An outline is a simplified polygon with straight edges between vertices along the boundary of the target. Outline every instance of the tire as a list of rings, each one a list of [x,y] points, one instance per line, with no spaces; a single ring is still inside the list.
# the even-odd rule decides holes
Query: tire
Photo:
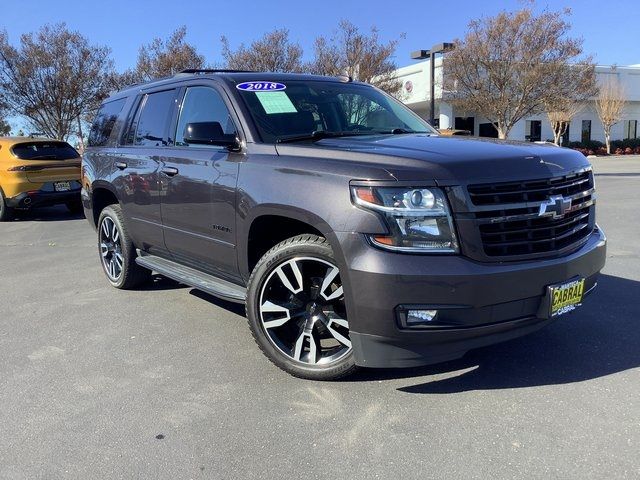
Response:
[[[65,205],[69,212],[73,214],[80,214],[84,212],[83,206],[81,200],[76,200],[78,201],[73,201],[65,203]]]
[[[248,283],[246,309],[250,329],[256,342],[266,357],[279,368],[297,377],[314,380],[334,380],[350,375],[357,369],[350,341],[343,291],[338,268],[331,248],[326,239],[315,235],[307,234],[290,238],[276,245],[261,258],[254,269]]]
[[[131,289],[151,279],[151,271],[140,266],[135,262],[136,252],[126,228],[120,205],[109,205],[102,210],[98,222],[98,251],[102,267],[109,282],[113,286],[120,289]]]
[[[14,217],[14,211],[12,207],[7,206],[3,191],[0,188],[0,222],[11,221]]]

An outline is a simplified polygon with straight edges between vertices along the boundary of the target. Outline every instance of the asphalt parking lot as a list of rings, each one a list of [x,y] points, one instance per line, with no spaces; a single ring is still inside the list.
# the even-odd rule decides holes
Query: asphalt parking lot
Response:
[[[144,291],[117,291],[108,285],[99,266],[95,234],[83,218],[70,216],[64,208],[41,210],[0,226],[0,478],[226,478],[465,478],[640,478],[640,156],[594,160],[598,193],[598,221],[609,237],[608,262],[595,293],[581,309],[531,336],[472,352],[456,362],[412,370],[364,371],[346,382],[318,383],[296,379],[271,366],[254,344],[240,308],[159,277]]]

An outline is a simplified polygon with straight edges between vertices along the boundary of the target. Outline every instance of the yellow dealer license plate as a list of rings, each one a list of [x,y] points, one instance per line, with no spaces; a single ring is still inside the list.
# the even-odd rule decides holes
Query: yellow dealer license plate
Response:
[[[581,304],[583,296],[585,278],[577,279],[561,284],[550,286],[549,289],[551,302],[550,303],[550,316],[555,317],[571,311]]]

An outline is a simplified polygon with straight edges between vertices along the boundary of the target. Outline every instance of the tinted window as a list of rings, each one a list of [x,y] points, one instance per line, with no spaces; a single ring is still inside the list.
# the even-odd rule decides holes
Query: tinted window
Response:
[[[66,142],[57,142],[32,142],[17,144],[12,147],[13,153],[19,158],[25,160],[59,160],[74,159],[79,157],[78,152]]]
[[[95,119],[90,131],[88,142],[90,146],[103,146],[107,143],[119,114],[124,106],[126,99],[122,99],[106,103],[101,107]]]
[[[207,87],[191,87],[187,89],[182,105],[176,132],[176,146],[189,146],[184,141],[184,134],[186,125],[190,123],[209,122],[216,122],[220,124],[225,134],[235,134],[236,130],[228,109],[220,96],[214,89]],[[197,145],[199,148],[203,145]]]
[[[307,81],[291,81],[286,83],[286,89],[278,91],[239,91],[253,118],[264,142],[273,142],[279,138],[290,136],[310,134],[314,131],[370,133],[391,133],[398,128],[408,132],[419,132],[436,133],[430,126],[397,100],[369,86],[351,83]]]
[[[145,95],[140,106],[141,112],[137,115],[135,123],[131,128],[135,130],[134,145],[151,146],[167,145],[165,135],[172,110],[174,104],[175,90],[169,90]]]

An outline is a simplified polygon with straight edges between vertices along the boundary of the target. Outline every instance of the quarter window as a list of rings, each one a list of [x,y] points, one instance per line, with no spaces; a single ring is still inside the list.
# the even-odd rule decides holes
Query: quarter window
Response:
[[[141,112],[137,115],[131,128],[135,131],[134,139],[133,143],[136,145],[153,147],[167,144],[166,133],[174,104],[175,96],[175,90],[169,90],[160,92],[148,94],[143,97],[140,107]]]
[[[90,131],[88,142],[89,146],[104,146],[109,139],[116,121],[125,103],[126,98],[121,99],[106,103],[102,105],[95,119]]]
[[[184,134],[186,126],[190,123],[209,122],[216,122],[220,124],[224,134],[232,135],[236,133],[236,129],[228,109],[218,92],[211,88],[207,87],[189,87],[186,91],[181,108],[175,136],[176,139],[175,146],[189,146],[184,140]],[[202,147],[206,145],[195,145],[193,146]]]

